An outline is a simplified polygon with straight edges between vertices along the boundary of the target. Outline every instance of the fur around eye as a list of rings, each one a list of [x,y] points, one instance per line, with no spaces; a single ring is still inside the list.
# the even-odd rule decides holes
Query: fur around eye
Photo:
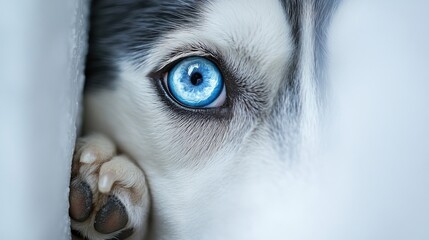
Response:
[[[225,85],[220,69],[211,61],[202,57],[190,57],[182,60],[175,64],[171,70],[164,75],[164,85],[172,98],[180,104],[186,107],[193,108],[213,108],[220,107],[225,103],[226,97],[226,92]]]

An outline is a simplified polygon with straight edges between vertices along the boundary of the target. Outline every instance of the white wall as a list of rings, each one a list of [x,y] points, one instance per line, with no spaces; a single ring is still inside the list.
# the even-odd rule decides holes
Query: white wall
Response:
[[[320,213],[320,235],[317,239],[345,239],[349,240],[368,239],[412,240],[429,239],[429,57],[429,13],[429,2],[424,0],[395,1],[353,0],[344,0],[333,20],[329,39],[331,80],[331,108],[329,114],[331,125],[328,131],[327,158],[325,162],[325,188],[320,188],[322,197],[317,199]]]
[[[54,240],[69,239],[68,198],[68,188],[71,158],[76,136],[78,109],[83,83],[83,62],[86,49],[86,21],[88,0],[22,0],[16,1],[0,0],[0,190],[0,239],[29,240],[33,239]]]

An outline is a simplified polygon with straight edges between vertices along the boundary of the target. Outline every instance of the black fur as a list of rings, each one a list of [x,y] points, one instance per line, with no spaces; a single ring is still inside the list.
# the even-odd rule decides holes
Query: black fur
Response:
[[[131,58],[137,65],[142,63],[149,48],[151,48],[152,43],[157,42],[165,34],[175,29],[198,22],[199,18],[199,7],[205,2],[200,0],[131,0],[93,0],[91,8],[91,23],[89,39],[89,49],[87,57],[86,73],[86,82],[85,87],[86,91],[103,88],[114,88],[117,80],[117,63],[123,58]]]
[[[148,50],[156,42],[165,34],[175,29],[198,23],[200,16],[200,8],[207,0],[122,0],[92,0],[89,41],[89,49],[87,57],[86,76],[86,90],[92,90],[100,88],[114,88],[117,79],[116,74],[118,72],[116,63],[122,58],[132,59],[138,65],[143,61]],[[304,0],[281,0],[288,18],[292,31],[293,42],[299,54],[301,29],[301,15]],[[324,38],[324,32],[328,22],[330,13],[338,0],[311,0],[316,16],[317,43],[322,43]],[[287,80],[288,88],[298,87],[294,76],[295,69],[291,69]],[[299,55],[295,53],[293,62],[298,62]],[[319,44],[318,49],[324,49]],[[320,59],[321,55],[316,59]]]

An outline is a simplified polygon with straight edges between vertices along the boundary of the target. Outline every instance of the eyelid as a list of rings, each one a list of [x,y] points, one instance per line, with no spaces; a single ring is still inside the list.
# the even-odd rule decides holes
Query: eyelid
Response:
[[[203,57],[208,59],[215,63],[217,66],[217,60],[219,57],[210,50],[200,47],[195,48],[197,49],[190,49],[192,48],[186,49],[178,49],[174,51],[172,51],[172,54],[167,56],[163,59],[161,59],[161,63],[156,69],[154,72],[159,72],[157,73],[168,71],[171,67],[171,66],[180,61],[186,58],[193,57]]]

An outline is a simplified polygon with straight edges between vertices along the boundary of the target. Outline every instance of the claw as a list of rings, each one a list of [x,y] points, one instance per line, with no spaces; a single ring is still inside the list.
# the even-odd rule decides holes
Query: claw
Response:
[[[98,186],[99,191],[105,194],[109,193],[116,179],[113,173],[111,172],[104,172],[106,173],[102,173],[99,179]]]
[[[94,163],[97,159],[97,155],[92,151],[88,149],[84,151],[81,156],[80,161],[81,163],[90,164]]]

